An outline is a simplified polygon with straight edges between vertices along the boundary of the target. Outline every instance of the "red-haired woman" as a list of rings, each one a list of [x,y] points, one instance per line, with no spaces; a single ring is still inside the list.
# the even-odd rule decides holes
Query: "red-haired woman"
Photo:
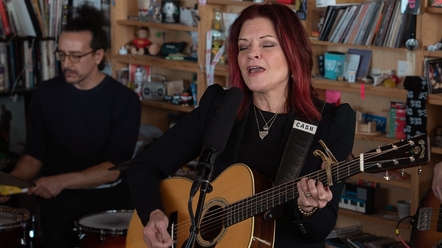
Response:
[[[294,200],[285,203],[274,225],[272,220],[263,220],[263,215],[256,215],[253,220],[254,228],[244,224],[247,228],[234,228],[240,221],[269,208],[267,204],[253,197],[239,203],[232,203],[227,196],[208,200],[205,207],[214,213],[205,212],[196,242],[208,246],[217,244],[217,247],[248,247],[258,243],[264,247],[325,247],[324,241],[334,226],[337,216],[339,198],[343,184],[335,184],[330,187],[324,185],[321,181],[304,177],[321,169],[322,159],[313,155],[315,149],[323,150],[318,140],[323,140],[338,161],[343,161],[352,150],[355,124],[355,113],[347,103],[339,106],[324,103],[317,99],[310,82],[312,66],[312,54],[308,37],[297,15],[285,5],[268,3],[252,5],[244,9],[230,28],[228,53],[230,70],[230,86],[240,88],[243,92],[243,99],[223,153],[215,158],[213,171],[214,177],[221,176],[231,164],[244,163],[260,175],[264,175],[278,184],[295,177],[296,186]],[[136,156],[128,168],[129,182],[133,201],[144,226],[144,240],[149,248],[172,246],[172,240],[166,229],[169,223],[160,199],[159,186],[160,177],[171,175],[182,165],[199,156],[202,149],[205,132],[217,111],[225,93],[219,86],[210,86],[201,99],[199,107],[187,115],[143,153]],[[239,221],[228,219],[235,209],[246,209],[249,201],[254,209],[239,217]],[[224,185],[243,181],[242,175],[233,175]],[[220,222],[222,227],[211,229],[209,225]],[[185,237],[189,237],[189,225],[184,228]],[[286,196],[284,189],[272,192]],[[299,171],[299,177],[286,175]],[[232,190],[225,195],[235,194],[236,190]],[[303,160],[296,164],[298,155]],[[307,125],[310,132],[305,132]],[[182,204],[187,204],[186,197]],[[301,147],[294,150],[290,147]],[[217,178],[215,182],[224,180]],[[254,174],[255,179],[261,178]],[[208,194],[206,198],[214,197]]]

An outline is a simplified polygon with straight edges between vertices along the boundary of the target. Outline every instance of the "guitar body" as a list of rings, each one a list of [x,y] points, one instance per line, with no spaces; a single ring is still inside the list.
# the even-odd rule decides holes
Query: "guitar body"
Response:
[[[229,167],[211,183],[213,191],[207,194],[202,209],[202,216],[195,247],[228,248],[232,247],[247,248],[270,248],[274,247],[275,221],[265,221],[263,216],[266,211],[298,198],[297,182],[300,178],[272,187],[271,181],[266,177],[243,164],[236,164]],[[408,140],[395,143],[373,149],[359,156],[359,159],[353,159],[334,164],[333,170],[328,167],[303,176],[309,179],[321,181],[325,187],[346,179],[363,171],[374,173],[395,168],[408,167],[429,163],[429,144],[427,136],[419,136]],[[184,248],[189,236],[191,226],[188,209],[188,200],[193,181],[183,178],[170,178],[163,180],[160,184],[161,199],[165,214],[169,217],[169,229],[174,241],[174,248]],[[143,226],[135,210],[128,229],[126,240],[126,248],[146,248],[143,238]],[[193,213],[196,213],[199,197],[199,191],[194,197],[192,203]],[[324,161],[332,161],[332,159],[317,149],[314,154],[320,154]]]
[[[223,225],[223,219],[218,216],[210,214],[210,211],[215,211],[226,206],[231,203],[248,197],[271,187],[271,181],[264,176],[252,170],[244,164],[236,164],[231,166],[212,182],[213,191],[207,194],[204,205],[201,223],[201,230],[194,247],[215,247],[220,248],[237,247],[260,248],[273,247],[275,230],[274,221],[265,221],[262,213],[227,227]],[[174,216],[177,222],[176,239],[176,248],[184,247],[189,235],[190,224],[188,210],[188,199],[191,186],[193,182],[186,178],[175,177],[163,180],[160,185],[162,203],[165,212],[167,216]],[[143,240],[143,226],[135,210],[127,232],[126,244],[126,248],[136,248],[147,247]],[[193,199],[193,212],[195,214],[199,196],[199,191]],[[219,228],[204,229],[207,223],[213,224],[215,222],[219,222]]]
[[[442,247],[442,242],[441,217],[441,204],[434,194],[430,189],[424,196],[421,200],[420,204],[415,215],[411,234],[410,239],[411,247]],[[418,221],[420,217],[421,222]]]

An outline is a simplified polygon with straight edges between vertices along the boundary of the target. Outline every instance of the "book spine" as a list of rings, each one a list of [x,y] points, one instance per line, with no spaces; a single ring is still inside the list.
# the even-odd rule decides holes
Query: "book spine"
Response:
[[[0,12],[1,18],[5,32],[6,35],[9,35],[11,33],[11,29],[10,28],[8,19],[6,13],[5,7],[3,1],[4,0],[0,0]]]
[[[4,73],[3,77],[4,83],[4,89],[6,92],[9,88],[9,72],[8,65],[7,50],[7,46],[5,42],[1,42],[0,45],[0,61],[4,68]]]

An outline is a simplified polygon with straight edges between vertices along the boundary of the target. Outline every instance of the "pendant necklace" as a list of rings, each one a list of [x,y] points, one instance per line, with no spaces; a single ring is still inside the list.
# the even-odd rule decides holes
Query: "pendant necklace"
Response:
[[[258,107],[258,110],[265,124],[264,123],[263,130],[265,131],[261,131],[258,120],[256,112],[256,108],[257,108],[254,104],[254,109],[255,117],[259,133],[259,137],[262,139],[263,139],[267,136],[272,125],[274,121],[275,121],[279,111],[281,110],[282,106],[281,107],[274,115],[273,117],[268,120],[270,121],[266,121],[260,109]]]

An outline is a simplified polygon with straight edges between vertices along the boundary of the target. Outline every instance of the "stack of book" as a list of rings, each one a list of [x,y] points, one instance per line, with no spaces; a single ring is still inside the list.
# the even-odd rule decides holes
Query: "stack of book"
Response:
[[[361,225],[355,225],[357,226],[352,226],[340,228],[335,228],[329,235],[326,239],[326,244],[328,248],[387,248],[394,247],[398,243],[395,239],[386,237],[379,236],[363,232]]]
[[[401,1],[387,0],[381,1],[367,2],[355,5],[346,5],[328,6],[326,10],[324,23],[321,28],[318,40],[338,43],[360,45],[370,46],[370,45],[395,48],[403,46],[405,34],[409,28],[411,20],[411,14],[401,14]]]

